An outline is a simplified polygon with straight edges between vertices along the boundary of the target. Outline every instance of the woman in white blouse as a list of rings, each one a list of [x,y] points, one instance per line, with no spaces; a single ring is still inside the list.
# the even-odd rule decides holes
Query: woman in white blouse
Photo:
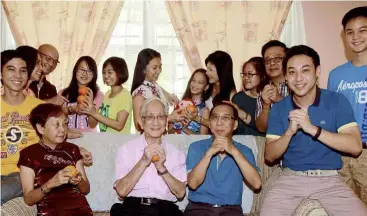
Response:
[[[137,58],[131,90],[132,95],[133,99],[133,112],[135,128],[141,133],[142,129],[140,125],[141,120],[139,115],[140,109],[145,100],[150,98],[154,96],[160,98],[165,102],[167,106],[172,105],[178,102],[178,99],[175,95],[167,93],[156,81],[157,81],[162,70],[161,56],[160,53],[152,49],[147,48],[140,51]],[[179,114],[174,110],[168,117],[168,121],[174,122],[181,121],[185,118],[183,114]]]

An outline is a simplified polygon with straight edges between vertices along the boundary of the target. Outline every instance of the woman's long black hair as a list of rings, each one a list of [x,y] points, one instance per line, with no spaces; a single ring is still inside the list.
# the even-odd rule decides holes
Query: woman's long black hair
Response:
[[[205,65],[208,65],[209,62],[213,64],[216,68],[220,84],[220,91],[213,99],[213,105],[219,103],[224,100],[229,101],[230,101],[231,92],[236,90],[235,83],[233,77],[233,64],[231,56],[227,53],[219,50],[212,53],[205,59]]]
[[[210,97],[212,93],[213,85],[209,83],[209,79],[206,73],[206,70],[202,68],[198,68],[200,69],[196,69],[192,74],[188,82],[187,87],[184,94],[183,95],[182,100],[186,98],[190,98],[191,100],[192,96],[190,86],[191,83],[195,74],[198,73],[202,73],[206,78],[207,85],[209,85],[209,88],[205,91],[204,92],[202,96],[202,100],[205,101]]]
[[[135,66],[133,79],[131,89],[131,93],[140,86],[144,82],[146,74],[145,73],[146,66],[147,66],[152,59],[157,58],[161,58],[161,57],[160,53],[152,49],[148,48],[141,50],[138,55],[136,64]]]

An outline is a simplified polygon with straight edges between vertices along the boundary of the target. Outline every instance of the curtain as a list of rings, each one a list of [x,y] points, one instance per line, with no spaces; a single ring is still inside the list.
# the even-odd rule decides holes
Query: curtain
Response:
[[[242,64],[251,57],[260,55],[261,48],[263,44],[272,39],[279,39],[284,24],[293,1],[166,1],[166,5],[169,15],[191,71],[204,66],[204,60],[208,55],[216,50],[222,50],[227,52],[231,55],[234,65],[234,77],[238,91],[241,87],[241,82],[240,73]]]
[[[294,1],[290,9],[288,16],[284,25],[283,30],[280,37],[280,41],[284,42],[288,47],[290,47],[295,45],[306,44],[306,36],[304,20],[303,10],[301,1]]]
[[[1,1],[17,46],[24,45],[29,45],[37,48],[42,44],[48,43],[54,45],[58,50],[60,55],[59,60],[60,62],[54,72],[50,74],[49,80],[59,89],[68,85],[72,76],[72,71],[75,63],[78,58],[84,55],[88,55],[94,58],[98,64],[103,55],[111,36],[123,6],[123,1]]]

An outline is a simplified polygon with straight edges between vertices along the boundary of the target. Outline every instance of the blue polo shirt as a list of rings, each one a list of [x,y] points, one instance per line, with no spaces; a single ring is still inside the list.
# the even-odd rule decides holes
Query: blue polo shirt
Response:
[[[340,169],[342,166],[341,156],[340,152],[329,147],[317,140],[312,139],[312,136],[304,132],[300,129],[292,138],[288,148],[283,156],[283,166],[291,169],[297,171],[311,170],[318,169],[331,170]],[[308,113],[311,123],[315,126],[319,126],[323,129],[330,132],[335,133],[339,132],[344,129],[353,126],[357,126],[351,106],[349,102],[345,96],[339,93],[317,88],[317,94],[314,102],[308,109]],[[266,138],[280,138],[289,127],[289,112],[299,108],[294,102],[292,96],[288,96],[281,101],[273,105],[269,115],[268,128]]]
[[[228,155],[219,163],[220,158],[218,156],[214,156],[211,160],[207,170],[204,182],[195,190],[189,189],[188,199],[193,202],[199,202],[223,205],[242,205],[243,177],[240,170],[235,161],[230,155]],[[208,139],[202,140],[192,143],[189,148],[186,162],[187,170],[190,171],[195,167],[204,156],[207,151],[211,146],[213,142],[213,137]],[[256,168],[256,164],[254,156],[251,149],[239,143],[232,140],[234,145],[252,165]]]

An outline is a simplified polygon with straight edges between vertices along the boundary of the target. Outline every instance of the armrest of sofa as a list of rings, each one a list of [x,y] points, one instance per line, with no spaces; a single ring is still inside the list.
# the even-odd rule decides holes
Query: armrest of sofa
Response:
[[[258,136],[257,138],[256,136],[256,142],[258,150],[257,161],[257,166],[259,167],[260,171],[260,175],[262,179],[262,187],[260,192],[256,194],[255,192],[251,211],[251,214],[248,215],[258,215],[262,206],[265,197],[271,187],[279,177],[281,172],[281,171],[280,167],[276,165],[271,167],[265,164],[265,160],[264,155],[266,139],[267,138]]]
[[[253,202],[252,206],[251,213],[255,214],[259,213],[266,195],[270,189],[277,180],[279,177],[281,173],[281,171],[280,167],[277,167],[277,168],[273,170],[270,177],[265,181],[263,181],[263,184],[260,192],[256,194],[255,192]]]
[[[325,216],[329,215],[325,212],[325,210],[322,206],[319,201],[311,199],[305,199],[298,205],[293,215],[296,216]]]
[[[37,214],[37,210],[36,205],[32,206],[27,206],[29,205],[25,204],[23,197],[20,197],[10,200],[1,206],[1,215],[4,216],[34,216]]]
[[[258,166],[260,170],[260,174],[262,179],[263,184],[265,184],[265,183],[270,176],[272,175],[273,171],[277,169],[278,167],[278,165],[270,166],[266,165],[265,162],[264,154],[265,152],[265,148],[266,138],[264,137],[258,136],[254,138],[256,138],[256,142],[258,150],[257,159],[257,166]]]

